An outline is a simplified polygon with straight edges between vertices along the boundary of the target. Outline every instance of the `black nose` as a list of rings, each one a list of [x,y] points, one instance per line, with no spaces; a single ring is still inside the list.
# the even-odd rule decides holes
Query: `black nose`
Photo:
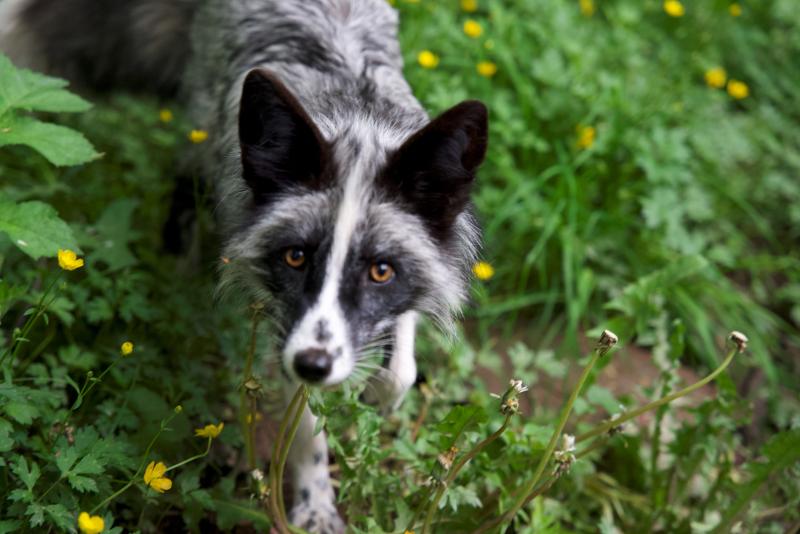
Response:
[[[310,382],[315,382],[320,381],[329,375],[332,367],[333,359],[329,353],[320,349],[309,349],[295,354],[294,363],[294,369],[301,378]]]

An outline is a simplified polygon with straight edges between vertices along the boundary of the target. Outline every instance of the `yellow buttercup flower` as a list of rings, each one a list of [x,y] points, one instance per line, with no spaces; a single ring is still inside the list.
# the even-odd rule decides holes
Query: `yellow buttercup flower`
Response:
[[[61,268],[68,271],[72,271],[84,266],[84,260],[78,257],[74,251],[67,249],[66,250],[58,249],[58,263]]]
[[[595,7],[594,0],[579,0],[580,10],[583,15],[588,17],[593,15],[595,11]]]
[[[168,109],[164,108],[159,111],[159,120],[164,123],[168,123],[172,121],[174,117],[172,112]]]
[[[477,263],[473,266],[473,272],[476,277],[480,280],[486,281],[490,279],[494,276],[495,271],[491,264],[482,261]]]
[[[596,136],[596,129],[591,126],[577,126],[577,146],[582,149],[588,149],[594,144]]]
[[[418,54],[417,59],[419,64],[423,67],[428,69],[432,69],[436,67],[439,63],[439,57],[431,51],[427,50],[423,50]]]
[[[162,462],[157,462],[151,461],[146,468],[143,479],[146,485],[152,488],[159,493],[163,493],[172,487],[172,480],[164,476],[166,472],[167,466]]]
[[[478,7],[477,0],[461,0],[460,4],[463,11],[471,13],[477,11]]]
[[[706,71],[704,77],[705,75],[705,80],[708,86],[714,88],[720,88],[724,87],[727,79],[727,75],[725,70],[720,67],[716,67]]]
[[[134,352],[134,344],[130,341],[126,341],[120,345],[120,352],[123,356],[127,356]]]
[[[84,534],[100,534],[104,529],[104,521],[102,517],[98,516],[91,516],[86,511],[79,513],[78,520],[78,529]]]
[[[730,15],[734,17],[738,17],[741,16],[742,12],[742,8],[740,4],[736,3],[732,3],[729,7],[729,11]]]
[[[666,0],[663,5],[663,9],[669,16],[674,17],[682,17],[685,13],[685,9],[683,5],[680,1],[676,0]]]
[[[730,96],[735,99],[743,99],[749,97],[749,88],[746,83],[737,80],[731,79],[727,85],[727,91]]]
[[[208,132],[204,130],[200,129],[195,129],[190,132],[188,136],[191,142],[197,144],[201,143],[207,140],[208,136]]]
[[[224,422],[221,422],[217,425],[209,424],[202,428],[195,429],[195,436],[200,437],[215,438],[219,436],[224,427]]]
[[[476,67],[477,72],[482,76],[487,77],[491,77],[495,75],[497,71],[497,66],[495,63],[488,61],[482,61],[477,64]]]
[[[483,32],[483,28],[476,20],[469,19],[464,22],[463,26],[463,30],[466,35],[472,38],[477,38],[481,36]]]

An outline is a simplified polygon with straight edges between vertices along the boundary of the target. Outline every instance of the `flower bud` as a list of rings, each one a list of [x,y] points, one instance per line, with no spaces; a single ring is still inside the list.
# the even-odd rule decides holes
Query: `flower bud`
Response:
[[[747,347],[748,339],[746,335],[738,331],[733,331],[729,334],[728,339],[736,345],[739,353],[743,352]]]

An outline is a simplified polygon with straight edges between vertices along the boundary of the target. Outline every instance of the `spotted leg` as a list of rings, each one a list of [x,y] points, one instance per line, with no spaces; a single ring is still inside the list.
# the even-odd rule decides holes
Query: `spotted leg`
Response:
[[[316,534],[341,534],[345,532],[345,525],[335,506],[335,494],[331,485],[328,464],[328,450],[324,431],[313,435],[316,418],[306,406],[287,460],[293,488],[293,506],[289,515],[290,522]]]

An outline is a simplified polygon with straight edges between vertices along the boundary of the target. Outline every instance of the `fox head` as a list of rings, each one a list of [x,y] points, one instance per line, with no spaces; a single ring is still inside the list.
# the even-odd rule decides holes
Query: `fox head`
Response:
[[[281,367],[290,378],[329,386],[348,379],[365,352],[389,337],[399,316],[413,310],[429,314],[446,327],[466,296],[471,268],[480,236],[471,210],[470,191],[487,148],[487,109],[478,101],[464,101],[431,120],[418,121],[413,125],[358,109],[343,116],[311,116],[289,89],[271,72],[254,69],[244,79],[239,110],[240,182],[248,198],[245,221],[227,244],[225,255],[238,264],[236,272],[264,299],[282,334]]]

